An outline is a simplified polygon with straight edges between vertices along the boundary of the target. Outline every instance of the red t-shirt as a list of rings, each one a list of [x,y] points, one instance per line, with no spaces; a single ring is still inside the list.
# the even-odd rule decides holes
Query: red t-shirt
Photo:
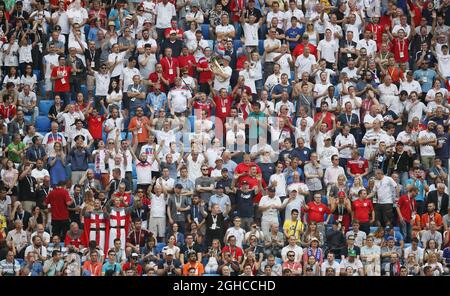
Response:
[[[58,74],[63,76],[63,78],[55,80],[54,92],[70,92],[70,83],[69,78],[71,74],[71,67],[67,67],[67,66],[63,67],[57,66],[52,69],[51,76],[57,78]]]
[[[212,80],[212,73],[211,71],[207,71],[201,70],[203,71],[199,71],[199,83],[208,83],[209,80]],[[209,64],[208,61],[205,57],[201,57],[203,58],[200,58],[197,64],[197,68],[205,69],[208,68]]]
[[[68,245],[72,245],[76,248],[80,248],[81,245],[84,246],[88,245],[85,242],[85,235],[81,234],[79,238],[74,239],[69,236],[69,232],[67,232],[66,235],[64,243],[66,247]],[[80,232],[82,231],[80,230],[79,230]]]
[[[352,206],[353,212],[354,210],[354,219],[355,219],[362,223],[366,223],[370,221],[370,217],[369,215],[373,210],[373,205],[371,200],[367,199],[363,200],[358,199],[354,201],[353,200]]]
[[[233,99],[230,95],[223,99],[219,96],[214,96],[214,101],[216,105],[216,117],[220,117],[225,125],[225,119],[230,116],[231,109],[233,101]]]
[[[196,66],[196,61],[194,56],[193,55],[189,55],[185,56],[181,55],[176,59],[178,59],[179,67],[182,68],[187,67],[189,76],[194,77],[195,73],[194,71]]]
[[[11,104],[7,106],[3,105],[5,104],[0,104],[0,115],[5,119],[12,119],[16,114],[16,106]]]
[[[373,33],[373,37],[371,38],[377,43],[377,47],[379,50],[382,40],[382,33],[384,32],[384,28],[379,24],[374,24],[372,23],[366,26],[366,30],[368,30]]]
[[[408,62],[409,58],[409,53],[408,49],[409,45],[409,41],[406,37],[401,41],[397,38],[396,38],[391,42],[390,47],[390,51],[393,52],[395,60],[398,63],[403,63]]]
[[[159,82],[160,84],[160,88],[161,92],[167,92],[167,88],[165,84],[161,81],[160,80],[157,73],[155,72],[154,72],[149,75],[149,79],[152,83],[156,83]],[[162,74],[163,78],[167,80],[168,78],[163,72]],[[151,86],[150,91],[153,91],[153,87],[152,88]]]
[[[131,200],[131,194],[129,193],[123,193],[117,192],[113,194],[113,197],[121,197],[123,198],[123,202],[121,202],[120,206],[122,207],[126,207],[130,206]],[[127,205],[125,203],[126,201]]]
[[[323,222],[325,221],[324,214],[326,214],[330,215],[331,213],[329,209],[326,205],[322,203],[318,205],[313,202],[310,202],[306,205],[310,208],[304,213],[308,213],[308,223],[312,221],[314,221],[317,223]]]
[[[164,77],[168,77],[167,78],[171,84],[174,83],[174,80],[177,76],[177,68],[179,68],[179,64],[177,58],[169,58],[165,57],[161,59],[160,63],[162,67]]]
[[[246,175],[239,178],[239,186],[241,186],[240,183],[244,181],[247,181],[250,189],[254,189],[258,186],[258,182],[257,178],[252,177],[248,175]],[[262,191],[261,191],[254,197],[253,202],[255,203],[259,203],[262,197]],[[263,178],[262,180],[262,186],[263,188],[267,188],[267,185]]]
[[[301,43],[294,48],[292,54],[294,57],[294,62],[298,56],[302,54],[303,54],[304,50],[304,45]],[[313,44],[309,43],[307,45],[310,49],[310,54],[314,55],[317,59],[317,48]]]
[[[183,35],[184,31],[180,28],[175,28],[169,27],[171,28],[166,28],[164,32],[164,35],[166,39],[170,37],[170,31],[175,30],[177,35]]]
[[[196,100],[193,104],[193,108],[196,109],[201,110],[205,110],[207,113],[207,117],[209,117],[211,116],[212,106],[211,102],[208,100],[205,102],[199,101],[201,100]]]
[[[222,253],[226,252],[230,252],[234,260],[238,261],[238,258],[243,256],[243,252],[241,248],[236,246],[237,247],[232,248],[228,245],[222,248]]]
[[[87,120],[88,126],[88,130],[92,136],[95,140],[99,140],[102,139],[102,127],[103,123],[105,120],[106,119],[105,116],[98,116],[96,117],[90,116],[89,115]]]
[[[71,201],[69,193],[65,188],[57,187],[50,192],[45,199],[44,204],[50,204],[51,206],[52,220],[58,221],[69,220],[69,213],[67,203]]]
[[[349,159],[347,162],[347,166],[351,174],[362,174],[364,173],[366,168],[368,168],[368,161],[362,157],[360,157],[356,160],[352,159]]]
[[[410,222],[412,218],[412,212],[415,211],[416,207],[416,203],[415,198],[410,197],[406,194],[405,194],[401,196],[397,202],[398,207],[403,218],[406,222],[410,223]]]
[[[328,111],[325,117],[322,122],[327,124],[327,130],[330,131],[333,127],[332,113]],[[319,121],[322,115],[322,112],[318,112],[314,117],[314,122],[315,122]]]

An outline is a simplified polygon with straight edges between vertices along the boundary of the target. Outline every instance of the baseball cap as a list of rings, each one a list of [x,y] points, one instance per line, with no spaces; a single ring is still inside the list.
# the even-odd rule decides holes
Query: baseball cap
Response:
[[[395,240],[393,236],[389,236],[387,239],[388,241],[391,240]]]
[[[324,137],[324,140],[326,140],[330,139],[331,141],[331,136],[327,135]]]
[[[289,194],[291,192],[295,192],[293,191],[298,192],[296,188],[293,188],[289,190]]]
[[[108,24],[108,26],[115,26],[115,22],[113,21],[109,21]]]
[[[173,34],[177,34],[177,31],[175,30],[170,30],[170,32],[168,33]]]
[[[152,23],[151,20],[147,19],[146,19],[143,24],[148,23]]]
[[[127,15],[125,18],[125,19],[132,20],[133,16],[131,15]]]
[[[356,255],[356,251],[352,249],[348,251],[348,256],[352,256],[355,257]]]
[[[345,192],[341,191],[339,191],[337,195],[339,196],[337,197],[345,197],[345,195],[346,197]]]
[[[132,253],[131,256],[132,257],[138,257],[140,256],[136,253]]]
[[[242,180],[241,185],[248,185],[248,181],[243,181]]]
[[[223,185],[219,183],[220,184],[217,184],[215,188],[218,189],[224,189],[224,186]]]
[[[166,255],[166,256],[173,255],[174,255],[174,251],[172,249],[168,249],[165,251]]]
[[[222,57],[224,58],[222,59],[229,61],[231,61],[231,57],[227,55]]]
[[[431,120],[429,121],[428,121],[427,125],[434,124],[436,124],[436,122],[432,120]]]

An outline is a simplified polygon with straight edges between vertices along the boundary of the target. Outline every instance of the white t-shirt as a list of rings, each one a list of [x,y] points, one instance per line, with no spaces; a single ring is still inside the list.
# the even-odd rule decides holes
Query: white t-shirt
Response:
[[[120,76],[124,67],[124,58],[127,52],[125,50],[124,52],[117,53],[119,54],[113,53],[109,54],[108,58],[108,62],[112,64],[114,64],[116,57],[118,62],[114,68],[111,74],[111,78],[112,77]]]
[[[272,198],[271,199],[268,195],[262,197],[259,203],[259,207],[264,207],[272,205],[276,206],[280,206],[281,204],[281,200],[276,196]],[[262,214],[262,220],[269,221],[277,221],[278,223],[278,209],[266,209]]]
[[[297,57],[295,64],[295,66],[297,70],[297,76],[302,78],[302,74],[306,72],[306,73],[310,74],[312,71],[312,66],[316,64],[316,60],[315,56],[310,54],[306,58],[303,53]]]
[[[384,176],[382,180],[376,180],[375,183],[374,190],[377,194],[378,200],[377,198],[377,203],[380,204],[391,204],[394,202],[395,198],[395,191],[397,187],[397,185],[394,180],[390,177],[388,176]]]
[[[156,4],[155,11],[156,19],[156,23],[155,27],[159,29],[163,29],[170,28],[171,19],[176,16],[176,11],[175,7],[172,3],[168,2],[165,6],[164,3],[161,2]]]
[[[442,77],[450,77],[450,54],[445,55],[441,54],[437,54],[437,58],[440,74],[441,72]]]
[[[264,40],[264,48],[269,47],[274,47],[277,45],[280,49],[281,45],[281,41],[275,38],[272,39],[270,38]],[[280,53],[274,52],[269,52],[271,53],[266,53],[266,57],[265,61],[268,62],[273,62],[273,59]]]
[[[380,93],[380,103],[383,104],[384,104],[389,107],[390,106],[394,96],[398,96],[400,94],[396,85],[392,83],[388,86],[387,86],[383,83],[378,86],[378,89]]]
[[[420,152],[421,156],[435,156],[435,151],[433,146],[429,145],[420,145]],[[420,131],[418,136],[418,140],[435,140],[437,139],[435,134],[432,132],[427,131],[429,130],[424,130]]]
[[[242,26],[245,38],[245,45],[248,46],[258,46],[258,42],[259,40],[258,35],[259,23],[250,24],[248,23],[243,23]]]
[[[123,118],[120,117],[115,119],[111,118],[107,119],[105,122],[105,127],[108,127],[113,129],[108,133],[107,134],[107,138],[110,139],[115,139],[117,129],[120,133],[121,132],[123,128]],[[119,135],[119,139],[121,139],[121,135]]]
[[[325,59],[326,61],[330,63],[334,63],[336,62],[336,58],[335,53],[338,52],[339,47],[338,43],[334,40],[332,40],[328,41],[324,39],[320,41],[318,45],[317,50],[321,52],[321,58]]]
[[[169,92],[168,96],[170,99],[174,112],[180,113],[186,111],[187,107],[188,100],[192,98],[190,91],[186,89],[182,88],[174,88]]]
[[[218,75],[215,76],[214,81],[214,88],[217,92],[218,91],[222,88],[228,89],[228,88],[230,85],[230,81],[232,73],[232,68],[228,66],[227,67],[223,67],[223,69],[224,73],[229,75],[229,77],[222,82],[218,80]]]

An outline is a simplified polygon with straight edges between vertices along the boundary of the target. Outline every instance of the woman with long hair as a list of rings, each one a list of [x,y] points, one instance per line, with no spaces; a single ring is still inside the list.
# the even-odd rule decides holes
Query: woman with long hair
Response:
[[[155,237],[151,236],[153,237],[149,237],[145,245],[142,249],[143,261],[147,263],[151,261],[156,262],[154,261],[159,261],[160,257],[156,250],[156,241]]]
[[[5,88],[7,83],[10,82],[14,83],[16,89],[19,89],[21,80],[19,75],[16,67],[13,66],[9,68],[8,73],[4,78],[3,81],[3,88]]]
[[[49,117],[50,121],[54,121],[57,122],[57,118],[58,114],[64,111],[64,108],[62,100],[60,95],[55,95],[54,99],[54,103],[50,108],[48,112],[48,119]]]
[[[358,199],[358,194],[360,190],[365,189],[364,185],[363,184],[362,178],[358,176],[359,177],[355,177],[352,186],[349,191],[349,198],[353,201],[357,199]]]
[[[174,255],[174,259],[179,259],[180,257],[180,248],[175,244],[177,243],[176,238],[174,235],[170,235],[168,238],[167,242],[167,246],[165,246],[162,250],[163,257],[166,258],[166,253],[169,249],[173,251]]]
[[[244,259],[241,265],[241,270],[244,270],[244,268],[246,265],[250,265],[252,270],[252,274],[255,276],[256,276],[260,266],[260,264],[256,259],[255,254],[251,251],[249,250],[245,253],[244,258]]]
[[[426,262],[432,253],[433,254],[437,254],[438,258],[439,261],[441,257],[442,259],[442,250],[440,250],[438,249],[436,241],[432,239],[430,239],[427,243],[424,252],[424,262]]]
[[[120,115],[120,111],[122,107],[122,101],[123,95],[120,84],[117,80],[113,79],[110,84],[107,97],[106,100],[108,107],[109,113],[111,113],[111,108],[115,105],[118,109]]]
[[[205,268],[205,273],[212,274],[217,273],[218,268],[219,266],[218,264],[221,259],[221,244],[219,239],[213,239],[212,243],[204,257],[203,261]]]
[[[14,164],[13,161],[12,161],[8,159],[6,162],[6,166],[2,169],[0,175],[3,182],[3,183],[7,189],[8,192],[12,197],[13,202],[17,196],[17,183],[19,175],[19,173]]]
[[[303,234],[300,243],[302,247],[309,247],[313,239],[317,239],[319,244],[319,245],[323,245],[324,240],[323,235],[319,230],[315,221],[311,221],[306,230]]]
[[[36,91],[37,78],[35,74],[33,72],[32,66],[30,65],[26,65],[20,79],[20,84],[22,89],[25,85],[29,85],[30,86],[30,90],[34,92]]]
[[[63,150],[62,144],[59,142],[55,142],[54,146],[54,150],[49,156],[48,160],[50,177],[52,185],[55,186],[61,181],[67,180],[66,167],[66,156]]]
[[[374,244],[379,246],[382,247],[385,245],[385,231],[384,227],[381,226],[376,229],[376,230],[373,234],[374,240]]]

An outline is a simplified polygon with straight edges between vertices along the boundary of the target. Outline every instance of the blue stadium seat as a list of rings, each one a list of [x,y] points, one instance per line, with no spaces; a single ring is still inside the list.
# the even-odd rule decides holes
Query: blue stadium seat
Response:
[[[39,108],[39,114],[45,116],[47,116],[50,109],[54,102],[55,101],[49,100],[40,100],[38,108]]]
[[[88,97],[88,92],[87,87],[86,85],[82,85],[80,86],[81,92],[82,92],[85,99],[89,98]]]
[[[209,39],[209,25],[207,24],[202,24],[201,27],[202,34],[204,39]]]
[[[259,54],[262,56],[264,53],[264,40],[259,40],[258,44]]]
[[[24,119],[26,123],[32,123],[32,115],[24,115]]]
[[[205,40],[208,42],[208,46],[210,47],[212,51],[214,50],[214,46],[215,44],[214,40]]]
[[[240,40],[233,40],[233,46],[235,53],[238,49],[238,48],[242,47],[242,41]]]
[[[43,132],[45,133],[49,131],[51,123],[48,117],[46,116],[38,116],[36,120],[36,128],[38,132]]]
[[[207,273],[203,274],[203,276],[220,276],[220,274],[205,274]]]
[[[132,177],[133,179],[137,179],[136,165],[132,165]]]
[[[283,260],[281,258],[275,257],[275,264],[282,264],[283,262]]]
[[[411,247],[411,243],[405,243],[404,245],[404,249],[405,248]]]
[[[196,116],[192,115],[188,117],[189,119],[189,123],[191,126],[190,125],[191,129],[191,133],[192,132],[194,131],[195,121],[195,117]]]
[[[374,233],[378,228],[377,226],[371,226],[370,229],[370,233]]]
[[[156,246],[156,251],[157,253],[161,253],[162,249],[167,245],[164,243],[158,243]]]
[[[91,169],[95,171],[95,167],[94,163],[88,163],[88,169]]]
[[[41,71],[39,70],[33,70],[33,74],[36,75],[37,81],[41,81]]]
[[[359,147],[358,150],[361,156],[365,155],[364,154],[364,150],[365,148],[363,147]]]
[[[137,179],[133,178],[132,181],[132,191],[135,192],[137,191]]]

